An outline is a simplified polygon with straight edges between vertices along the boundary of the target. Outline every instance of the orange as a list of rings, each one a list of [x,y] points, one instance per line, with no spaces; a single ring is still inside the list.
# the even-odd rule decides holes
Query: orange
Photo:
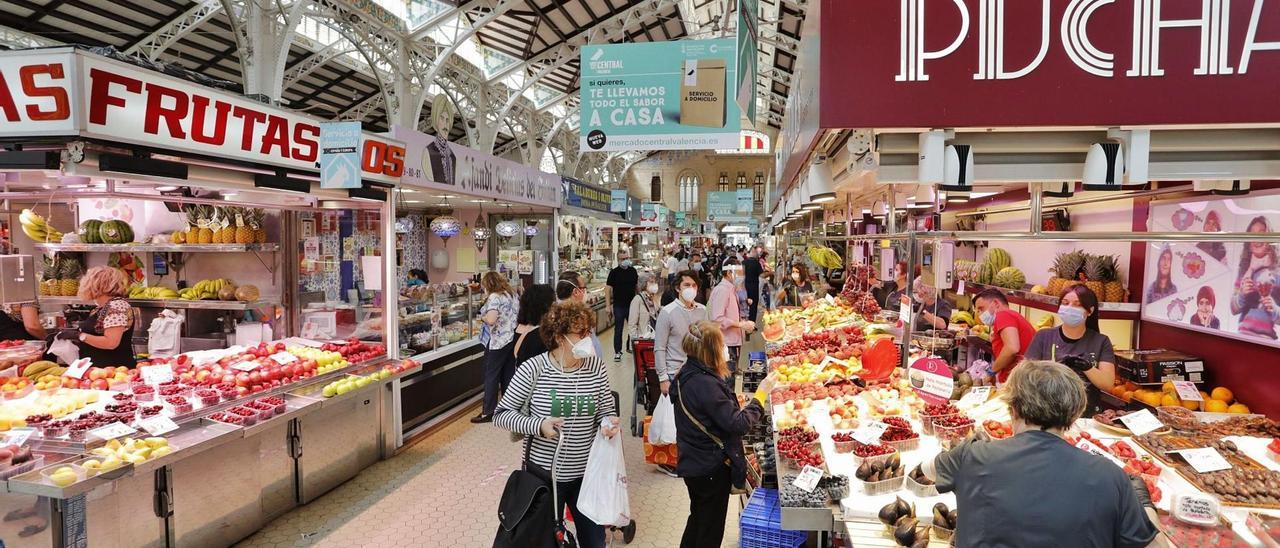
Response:
[[[1202,390],[1199,392],[1201,396],[1202,400],[1207,400],[1211,399],[1209,393],[1206,392]]]
[[[1163,406],[1175,407],[1180,406],[1180,402],[1176,396],[1168,394],[1161,395],[1160,405]]]
[[[1195,411],[1199,410],[1200,402],[1196,401],[1189,400],[1181,401],[1181,406],[1187,409]]]
[[[1166,394],[1176,394],[1176,389],[1172,382],[1173,381],[1165,381],[1161,387],[1161,391]]]
[[[1228,412],[1229,407],[1227,403],[1223,401],[1215,399],[1211,399],[1205,402],[1205,409],[1207,412],[1222,413]]]
[[[1132,400],[1134,396],[1135,392],[1131,391],[1125,391],[1123,394],[1123,399],[1127,402]]]
[[[1228,389],[1224,387],[1216,387],[1212,390],[1210,398],[1225,402],[1230,402],[1234,400],[1233,393]]]
[[[1245,404],[1237,403],[1232,405],[1228,408],[1227,412],[1231,413],[1242,414],[1249,414],[1250,412],[1249,408]]]
[[[1160,406],[1162,402],[1162,398],[1160,394],[1153,392],[1145,392],[1139,395],[1139,400],[1151,406]]]

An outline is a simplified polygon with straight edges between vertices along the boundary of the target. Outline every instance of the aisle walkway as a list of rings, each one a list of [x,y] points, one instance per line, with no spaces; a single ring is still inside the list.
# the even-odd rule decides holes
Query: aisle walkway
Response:
[[[496,527],[496,507],[508,473],[519,465],[519,447],[511,442],[508,433],[489,424],[475,426],[463,419],[449,425],[392,458],[379,463],[310,504],[286,514],[240,544],[245,547],[336,546],[346,547],[437,546],[481,548],[491,546]],[[632,511],[639,528],[630,548],[672,548],[678,546],[689,504],[683,481],[665,475],[644,463],[642,442],[624,429]],[[630,355],[625,355],[621,364],[612,363],[612,331],[600,335],[610,369],[612,386],[620,393],[624,423],[628,424],[633,390]],[[739,508],[735,497],[730,504],[724,546],[738,546],[737,525]],[[614,536],[614,546],[623,546],[620,533]]]

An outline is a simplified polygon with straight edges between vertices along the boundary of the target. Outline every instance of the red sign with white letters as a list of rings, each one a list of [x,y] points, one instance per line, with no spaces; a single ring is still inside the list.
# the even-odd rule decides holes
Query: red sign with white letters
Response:
[[[152,71],[78,51],[0,53],[0,128],[0,137],[23,137],[45,135],[75,135],[315,172],[319,151],[319,121],[242,97],[222,93]],[[397,184],[404,169],[404,145],[378,135],[366,133],[363,142],[362,178]]]
[[[1270,124],[1280,122],[1280,0],[821,0],[821,127],[828,128],[1039,127],[1066,126]]]

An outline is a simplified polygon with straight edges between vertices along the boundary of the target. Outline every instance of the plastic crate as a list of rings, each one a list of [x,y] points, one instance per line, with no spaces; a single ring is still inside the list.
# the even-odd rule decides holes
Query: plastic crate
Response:
[[[757,487],[753,492],[746,506],[742,511],[740,519],[740,548],[795,548],[804,544],[807,534],[802,531],[792,531],[780,529],[781,513],[777,490]]]

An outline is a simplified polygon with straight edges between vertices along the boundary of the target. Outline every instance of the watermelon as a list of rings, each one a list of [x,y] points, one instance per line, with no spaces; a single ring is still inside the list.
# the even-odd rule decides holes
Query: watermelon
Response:
[[[102,242],[99,232],[103,221],[90,219],[85,221],[80,225],[79,236],[82,243],[94,244]]]
[[[128,223],[118,220],[110,220],[102,223],[99,229],[98,233],[101,243],[114,244],[131,243],[134,239],[134,233]]]
[[[986,261],[992,264],[994,270],[998,272],[1003,269],[1012,266],[1011,257],[1007,251],[1000,248],[991,248],[988,252]]]

